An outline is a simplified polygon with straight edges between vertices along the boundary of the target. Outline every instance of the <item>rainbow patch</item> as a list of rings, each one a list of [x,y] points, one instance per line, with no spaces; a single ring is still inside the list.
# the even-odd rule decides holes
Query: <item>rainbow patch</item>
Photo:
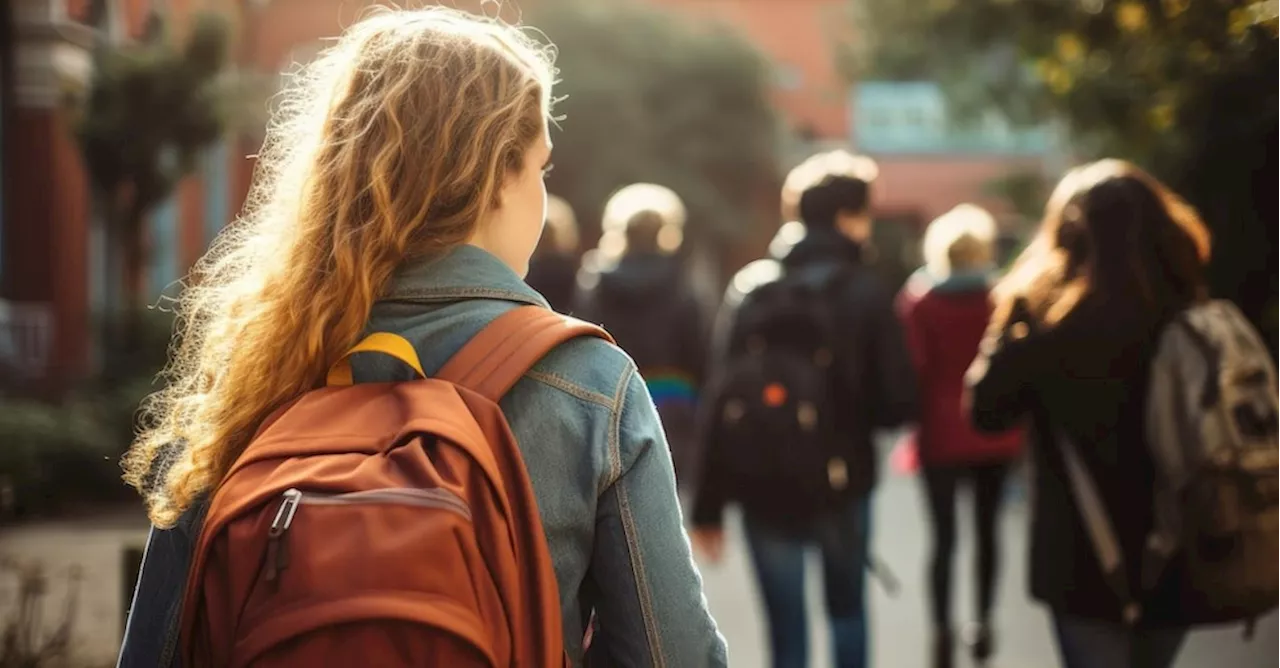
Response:
[[[650,369],[642,373],[650,394],[657,405],[685,404],[692,405],[696,403],[697,395],[697,386],[691,374],[671,369]]]

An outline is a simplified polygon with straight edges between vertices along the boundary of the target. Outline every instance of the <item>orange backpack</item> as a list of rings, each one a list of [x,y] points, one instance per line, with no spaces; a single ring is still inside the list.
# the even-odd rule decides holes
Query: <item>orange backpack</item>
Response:
[[[182,637],[187,666],[517,666],[535,668],[568,665],[563,645],[558,589],[534,496],[517,444],[497,402],[538,359],[571,337],[594,336],[610,340],[605,331],[537,307],[520,307],[494,320],[445,365],[437,377],[414,382],[353,385],[346,356],[329,372],[328,387],[309,392],[267,420],[214,493],[192,561],[182,615]],[[411,344],[398,336],[383,333],[371,335],[348,353],[382,351],[423,372]]]

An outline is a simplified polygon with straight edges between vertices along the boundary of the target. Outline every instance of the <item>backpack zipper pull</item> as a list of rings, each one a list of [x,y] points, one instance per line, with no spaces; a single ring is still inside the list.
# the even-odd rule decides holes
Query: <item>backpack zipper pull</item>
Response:
[[[301,492],[296,489],[289,489],[284,494],[284,498],[271,525],[268,535],[267,553],[264,565],[265,569],[265,580],[269,582],[275,581],[279,575],[288,565],[288,544],[285,534],[290,527],[301,498]]]

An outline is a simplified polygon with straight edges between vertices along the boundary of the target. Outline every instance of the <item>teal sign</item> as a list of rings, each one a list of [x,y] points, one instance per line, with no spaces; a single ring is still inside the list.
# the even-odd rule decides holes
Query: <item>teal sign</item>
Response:
[[[862,82],[852,87],[850,109],[851,134],[859,151],[871,154],[940,154],[1039,155],[1048,153],[1052,147],[1052,135],[1048,127],[1026,128],[1013,126],[1000,114],[993,112],[980,119],[959,124],[949,112],[946,98],[940,86],[931,82]]]

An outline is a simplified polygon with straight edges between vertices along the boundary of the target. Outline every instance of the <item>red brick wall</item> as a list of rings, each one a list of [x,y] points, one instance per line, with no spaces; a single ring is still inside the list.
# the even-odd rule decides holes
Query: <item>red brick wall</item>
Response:
[[[203,230],[206,194],[203,181],[198,173],[183,180],[178,187],[178,224],[177,245],[179,253],[179,272],[184,273],[200,256],[204,250],[204,234]]]
[[[881,170],[872,198],[877,211],[888,214],[909,213],[919,215],[925,223],[960,203],[969,202],[984,206],[998,216],[1010,213],[1007,203],[1000,199],[983,194],[986,183],[1015,171],[1040,169],[1041,161],[1036,158],[994,156],[965,157],[932,156],[925,158],[887,156],[877,159]]]
[[[11,189],[5,200],[5,296],[17,302],[50,302],[55,307],[51,374],[56,378],[78,377],[86,371],[89,323],[87,258],[88,247],[89,195],[79,152],[64,113],[47,110],[14,109],[5,137],[6,186]]]
[[[648,0],[654,4],[721,20],[741,30],[775,65],[798,72],[800,87],[794,90],[776,90],[775,95],[778,104],[794,127],[812,129],[820,139],[840,139],[848,136],[849,123],[846,85],[837,72],[833,45],[838,33],[844,26],[841,11],[848,6],[847,0],[738,0],[731,2],[723,0]]]
[[[846,0],[647,0],[653,4],[726,23],[742,31],[775,66],[799,72],[799,87],[792,90],[780,88],[774,92],[777,103],[794,128],[810,127],[821,140],[847,140],[850,125],[847,86],[836,69],[834,44],[845,24]],[[926,221],[963,201],[974,201],[1000,212],[1005,203],[980,194],[986,182],[1021,167],[1034,167],[1038,161],[1026,158],[943,156],[919,158],[889,156],[881,158],[881,178],[877,190],[877,209],[886,214],[912,214]],[[377,2],[370,0],[275,0],[248,20],[241,60],[265,72],[282,71],[292,50],[338,34]],[[253,161],[240,159],[234,189],[240,201],[249,189]],[[254,140],[244,141],[241,156],[258,150]],[[760,243],[755,240],[747,242],[749,256]],[[456,5],[467,9],[476,3],[461,2]],[[524,0],[526,9],[537,0]]]
[[[108,0],[114,3],[117,11],[124,11],[123,19],[124,25],[130,36],[140,35],[144,27],[151,0]],[[70,19],[83,21],[88,18],[91,0],[64,0],[65,4],[66,14]],[[174,0],[175,3],[181,3],[185,0]]]
[[[845,138],[848,133],[847,87],[836,70],[833,42],[844,27],[842,10],[848,6],[845,0],[647,0],[654,5],[724,22],[742,31],[774,64],[799,73],[799,88],[776,91],[777,102],[797,127],[808,126],[821,138]],[[374,0],[273,0],[263,10],[252,11],[251,28],[246,31],[245,59],[270,73],[281,70],[291,49],[339,34],[378,2]],[[480,5],[481,0],[450,0],[449,5],[471,10]],[[508,14],[517,14],[514,2],[503,5]],[[538,0],[523,0],[526,10]],[[175,5],[191,0],[175,0]]]

